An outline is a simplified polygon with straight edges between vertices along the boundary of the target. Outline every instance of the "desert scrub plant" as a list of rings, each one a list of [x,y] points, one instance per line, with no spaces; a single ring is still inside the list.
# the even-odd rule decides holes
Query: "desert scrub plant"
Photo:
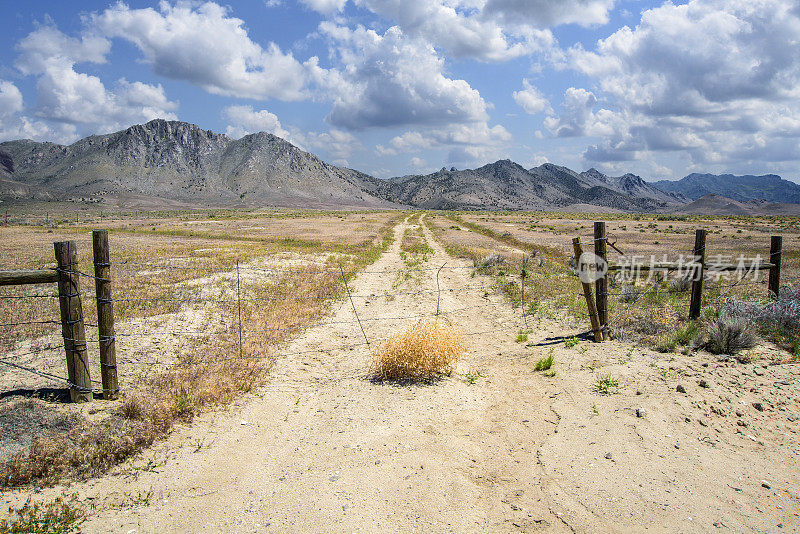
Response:
[[[81,509],[68,505],[60,498],[45,504],[27,502],[19,509],[10,508],[11,515],[9,519],[0,520],[0,534],[70,534],[79,530],[79,526],[85,519],[85,514]]]
[[[720,317],[715,321],[706,323],[697,337],[695,343],[695,348],[702,348],[714,354],[720,354],[735,355],[746,349],[753,348],[758,343],[758,337],[752,324],[737,318]]]
[[[690,346],[699,333],[699,326],[697,322],[693,321],[682,327],[675,330],[671,333],[661,336],[658,340],[655,347],[659,352],[667,353],[672,352],[679,346]]]
[[[622,286],[620,293],[620,300],[625,303],[633,302],[637,300],[641,294],[641,290],[637,288],[632,284]]]
[[[551,350],[549,355],[545,358],[539,359],[536,364],[534,369],[538,372],[545,371],[549,370],[552,366],[554,362],[554,355]]]
[[[392,334],[373,354],[374,377],[379,380],[399,380],[424,381],[451,374],[454,363],[465,353],[466,345],[463,335],[453,326],[437,319],[422,319],[402,332]]]
[[[739,319],[757,326],[763,336],[767,339],[786,349],[796,357],[800,352],[800,285],[791,288],[786,287],[781,288],[777,299],[773,302],[762,306],[754,302],[732,299],[728,299],[723,306],[720,313],[726,317]]]
[[[528,334],[526,333],[519,333],[518,335],[517,333],[515,340],[519,343],[528,341]]]
[[[606,395],[619,393],[620,385],[619,380],[610,375],[599,375],[593,384],[594,391]]]

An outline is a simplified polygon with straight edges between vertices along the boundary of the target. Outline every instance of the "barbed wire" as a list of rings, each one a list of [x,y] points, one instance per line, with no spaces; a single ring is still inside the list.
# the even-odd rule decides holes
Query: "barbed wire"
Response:
[[[258,334],[299,331],[313,328],[362,323],[403,321],[443,315],[453,315],[474,309],[505,306],[506,302],[488,302],[444,311],[396,316],[361,317],[353,304],[354,320],[332,320],[294,326],[257,329],[240,329],[240,334]],[[390,269],[345,270],[342,265],[337,269],[316,266],[294,269],[260,267],[240,265],[241,271],[311,275],[321,274],[340,275],[346,284],[346,274],[383,274],[453,270],[481,270],[477,261],[470,265],[445,265],[434,267],[409,267]],[[107,302],[163,302],[232,304],[302,300],[339,300],[344,296],[338,293],[330,295],[255,296],[231,298],[198,298],[173,296],[139,297],[126,295],[110,299],[98,299]],[[363,342],[289,352],[279,350],[261,355],[240,355],[206,360],[169,362],[130,360],[126,364],[176,367],[190,365],[213,365],[243,359],[263,359],[350,349],[384,341],[388,338],[369,339],[362,325]],[[232,336],[236,334],[231,323],[229,330],[179,330],[136,332],[118,332],[113,336],[105,336],[101,339],[63,339],[70,343],[86,345],[107,342],[119,337],[140,338],[168,336]],[[83,392],[104,393],[102,388],[87,388],[78,386],[63,377],[9,361],[64,347],[53,345],[18,354],[10,354],[0,359],[1,363]],[[528,269],[523,252],[521,265],[522,287],[547,280],[575,276],[568,265],[543,255],[535,256],[539,261],[538,268],[544,268],[546,261],[563,267],[565,272],[538,273],[533,276],[527,274],[537,270],[536,262]],[[448,289],[401,291],[365,294],[347,294],[350,299],[378,299],[382,297],[416,296],[429,294],[456,293],[496,289],[482,285]],[[96,265],[109,266],[130,266],[169,270],[222,272],[233,271],[231,266],[208,265],[180,266],[147,262],[136,262],[128,260]],[[656,280],[651,286],[637,295],[634,300],[612,318],[603,328],[609,328],[641,301],[647,294],[656,289],[661,280]],[[731,284],[717,284],[707,289],[726,290],[708,305],[713,305],[737,286],[763,284],[767,280],[746,280],[742,278]],[[102,282],[111,282],[112,278],[99,277],[74,268],[54,268],[56,272],[71,274]],[[0,328],[40,324],[60,325],[61,321],[46,320],[1,323]],[[21,299],[60,298],[53,294],[31,294],[27,295],[0,295],[0,299]],[[473,336],[508,330],[517,326],[507,325],[493,329],[467,332],[464,336]],[[554,310],[561,310],[572,315],[588,316],[589,314],[567,306],[557,307],[547,304]],[[685,289],[661,288],[658,293],[687,293]],[[623,291],[605,291],[604,296],[621,297]],[[610,239],[603,237],[581,242],[585,245]],[[627,255],[615,247],[615,243],[608,242],[622,257]],[[98,324],[83,322],[85,327],[98,328]],[[507,271],[511,261],[498,267]],[[584,335],[593,332],[588,330],[575,335]],[[574,294],[583,298],[583,292]],[[694,252],[703,253],[705,248]],[[520,303],[525,306],[524,296]]]

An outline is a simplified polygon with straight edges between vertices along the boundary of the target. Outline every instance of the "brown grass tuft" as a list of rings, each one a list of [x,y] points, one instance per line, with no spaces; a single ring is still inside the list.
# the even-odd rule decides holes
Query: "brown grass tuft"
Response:
[[[438,376],[450,374],[454,363],[466,351],[466,345],[462,334],[454,327],[438,319],[422,319],[404,331],[391,335],[373,355],[373,364],[376,378],[380,380],[429,380]]]

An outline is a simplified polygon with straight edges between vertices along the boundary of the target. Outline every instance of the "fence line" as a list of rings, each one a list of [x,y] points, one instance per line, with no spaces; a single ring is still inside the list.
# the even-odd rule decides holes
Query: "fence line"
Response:
[[[130,365],[157,366],[212,365],[242,359],[261,359],[347,349],[382,341],[386,338],[368,339],[364,323],[404,321],[442,315],[452,315],[475,309],[506,306],[506,303],[490,302],[447,310],[440,310],[441,293],[456,294],[473,291],[485,292],[496,288],[482,284],[448,289],[439,287],[439,274],[444,270],[480,270],[481,266],[476,262],[472,266],[444,264],[440,266],[387,269],[347,270],[341,265],[338,270],[327,268],[290,269],[254,267],[239,264],[237,259],[235,298],[222,297],[228,290],[227,286],[222,286],[220,298],[199,298],[174,296],[134,297],[124,294],[114,298],[86,293],[87,297],[99,303],[134,303],[237,304],[239,312],[238,333],[239,355],[196,362],[151,362],[135,359],[125,363]],[[345,297],[349,299],[355,319],[320,321],[296,326],[249,329],[242,327],[241,308],[243,303],[316,300],[323,301],[340,300]],[[242,352],[243,341],[250,335],[277,332],[295,332],[314,328],[358,323],[365,342],[293,352],[278,351],[263,355],[247,355]],[[293,273],[310,276],[328,274],[341,276],[346,294],[320,295],[243,296],[241,272]],[[347,281],[347,274],[393,274],[411,272],[436,272],[437,289],[362,294],[352,293]],[[362,317],[353,299],[373,299],[436,294],[436,311],[398,316]],[[236,325],[234,320],[225,330],[179,330],[132,332],[116,332],[110,335],[100,335],[95,339],[62,334],[63,341],[75,350],[85,350],[86,345],[104,345],[120,338],[158,338],[164,336],[236,336]],[[521,298],[513,302],[522,304],[520,327],[527,325],[525,286],[544,281],[578,276],[564,261],[551,262],[564,271],[536,273],[537,265],[523,252],[519,276]],[[60,348],[52,345],[19,354],[9,353],[0,363],[63,384],[80,393],[115,394],[119,389],[104,385],[99,388],[79,384],[74,380],[38,370],[10,361]],[[118,261],[96,262],[95,269],[127,266],[186,271],[205,271],[219,273],[232,271],[231,265],[199,266],[178,266],[148,262]],[[605,319],[601,328],[605,332],[643,302],[645,296],[656,290],[660,294],[685,293],[681,289],[658,288],[661,280],[657,280],[609,319]],[[64,277],[85,277],[99,285],[120,277],[118,272],[114,277],[96,270],[94,275],[84,272],[70,264],[49,270]],[[101,328],[101,320],[96,324],[84,321],[81,313],[80,319],[73,319],[9,322],[0,324],[4,328],[33,325],[72,325],[79,321],[84,327]],[[38,293],[15,295],[0,295],[0,299],[23,301],[27,299],[69,299],[83,296],[82,292],[73,290],[59,295]],[[593,294],[598,299],[596,311],[606,313],[612,310],[606,298],[623,296],[623,289],[616,290],[609,284]],[[757,285],[765,282],[742,278],[734,283],[714,285],[714,290],[723,290],[709,305],[717,303],[736,287]],[[610,242],[607,234],[587,241],[578,239],[578,243],[609,246],[623,257],[630,258],[615,245],[618,241]],[[554,306],[553,310],[565,311],[571,315],[592,317],[590,313],[563,306]],[[508,264],[497,266],[512,277],[516,276],[517,263],[507,260]],[[464,333],[467,337],[510,329],[511,325],[495,329]],[[539,256],[538,268],[552,269],[553,265],[545,266],[548,257]],[[706,245],[703,240],[692,252],[706,252]],[[101,368],[116,367],[116,363],[101,362]],[[770,263],[779,269],[780,249],[777,249],[778,261]],[[774,260],[776,251],[773,240],[770,259]],[[708,272],[713,270],[710,265],[700,263]],[[576,335],[596,332],[592,329]],[[576,291],[575,297],[587,296]],[[774,283],[771,278],[768,283],[772,289]],[[13,270],[19,274],[26,269]]]

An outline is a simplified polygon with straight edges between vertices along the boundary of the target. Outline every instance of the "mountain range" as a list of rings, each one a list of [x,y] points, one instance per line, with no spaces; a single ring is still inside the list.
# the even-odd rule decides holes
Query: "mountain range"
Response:
[[[509,160],[502,160],[474,169],[443,169],[427,175],[410,175],[382,180],[349,168],[334,166],[276,136],[262,132],[235,139],[183,122],[158,119],[111,134],[91,136],[68,145],[22,140],[0,143],[0,200],[77,200],[114,203],[120,207],[185,207],[278,206],[320,208],[384,208],[408,206],[430,209],[470,209],[656,212],[691,211],[693,202],[707,194],[718,194],[740,203],[760,199],[800,204],[800,186],[774,175],[745,176],[693,174],[677,181],[647,182],[632,173],[612,178],[594,169],[579,173],[550,163],[527,169]],[[726,202],[717,199],[694,206],[698,209],[726,210]],[[734,211],[759,211],[765,206],[753,203],[728,207]]]
[[[685,195],[689,199],[695,200],[710,194],[720,195],[741,202],[746,202],[752,200],[763,200],[774,202],[800,204],[800,185],[784,179],[777,175],[771,174],[757,176],[724,174],[720,175],[694,173],[676,181],[661,180],[652,184],[661,190]]]

